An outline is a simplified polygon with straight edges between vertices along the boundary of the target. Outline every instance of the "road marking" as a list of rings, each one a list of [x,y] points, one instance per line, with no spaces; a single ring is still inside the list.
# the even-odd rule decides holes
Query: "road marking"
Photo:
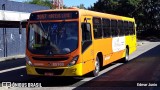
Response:
[[[1,69],[0,74],[3,73],[15,70],[21,69],[27,67],[25,66],[21,66],[19,67],[12,68],[10,69],[2,70]]]

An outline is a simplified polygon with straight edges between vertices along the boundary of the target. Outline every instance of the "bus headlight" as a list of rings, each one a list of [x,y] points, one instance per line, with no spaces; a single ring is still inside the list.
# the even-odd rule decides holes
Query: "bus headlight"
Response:
[[[26,56],[25,59],[27,64],[31,66],[33,66],[33,65],[29,58]]]
[[[68,66],[72,66],[75,65],[79,57],[78,55],[74,57],[73,57],[72,61],[68,64]]]

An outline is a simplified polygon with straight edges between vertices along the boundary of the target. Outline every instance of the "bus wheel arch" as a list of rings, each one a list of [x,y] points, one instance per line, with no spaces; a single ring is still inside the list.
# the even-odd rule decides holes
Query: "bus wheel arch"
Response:
[[[124,63],[128,62],[129,60],[129,46],[127,44],[125,51]]]
[[[103,64],[103,57],[102,52],[101,52],[97,53],[97,54],[95,58],[95,69],[91,72],[91,76],[98,76],[98,75],[100,71],[100,69]]]
[[[129,45],[127,45],[126,48],[127,49],[129,50]]]
[[[121,60],[120,58],[120,62],[125,63],[127,63],[129,60],[129,47],[130,46],[126,45],[124,53],[125,55]]]
[[[97,53],[97,57],[99,58],[100,65],[100,69],[103,65],[103,56],[102,52],[98,52],[100,53]]]

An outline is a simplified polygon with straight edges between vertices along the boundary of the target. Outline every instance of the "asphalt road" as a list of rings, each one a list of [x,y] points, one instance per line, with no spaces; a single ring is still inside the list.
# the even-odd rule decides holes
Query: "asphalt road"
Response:
[[[131,61],[126,64],[120,65],[122,66],[117,67],[106,73],[105,73],[94,79],[76,88],[76,90],[82,89],[83,87],[83,90],[86,89],[92,90],[97,88],[113,90],[120,90],[124,89],[133,90],[160,90],[160,45],[158,45],[150,50],[131,60]],[[149,84],[154,86],[142,86],[139,84]],[[122,88],[119,88],[120,87]]]
[[[25,61],[24,58],[20,58],[18,59],[8,60],[0,62],[0,71],[3,70],[12,68],[25,65]]]
[[[34,90],[48,90],[57,89],[66,90],[75,89],[91,89],[98,90],[96,89],[119,90],[124,90],[122,89],[131,90],[139,90],[143,89],[148,90],[160,90],[160,86],[159,82],[154,82],[156,81],[160,81],[160,42],[148,42],[138,47],[137,51],[130,56],[130,60],[131,59],[128,63],[124,64],[117,62],[109,65],[103,68],[103,69],[98,77],[88,77],[87,75],[83,77],[71,78],[73,77],[49,77],[29,76],[27,75],[24,67],[16,69],[15,66],[16,67],[17,67],[25,65],[25,63],[24,59],[19,59],[11,61],[4,62],[0,62],[0,82],[13,82],[30,83],[34,83],[32,82],[38,83],[42,83],[43,87],[39,88],[34,88]],[[137,83],[144,84],[154,83],[158,85],[158,87],[143,87],[141,86],[137,87]],[[0,88],[0,90],[6,90],[6,88]],[[25,90],[30,90],[30,88],[25,88]],[[16,88],[12,88],[14,90],[18,89]],[[21,89],[23,88],[19,88],[18,90],[23,90]],[[15,68],[15,69],[12,70],[11,68]],[[9,71],[4,71],[7,70]]]

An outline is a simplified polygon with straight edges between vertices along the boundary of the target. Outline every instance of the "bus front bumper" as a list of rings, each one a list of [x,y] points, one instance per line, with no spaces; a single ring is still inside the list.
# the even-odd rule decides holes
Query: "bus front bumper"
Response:
[[[26,65],[26,70],[28,75],[33,75],[48,76],[82,76],[83,75],[82,72],[82,63],[78,64],[77,64],[73,66],[67,67],[63,67],[53,68],[39,67],[31,66],[27,64]]]

